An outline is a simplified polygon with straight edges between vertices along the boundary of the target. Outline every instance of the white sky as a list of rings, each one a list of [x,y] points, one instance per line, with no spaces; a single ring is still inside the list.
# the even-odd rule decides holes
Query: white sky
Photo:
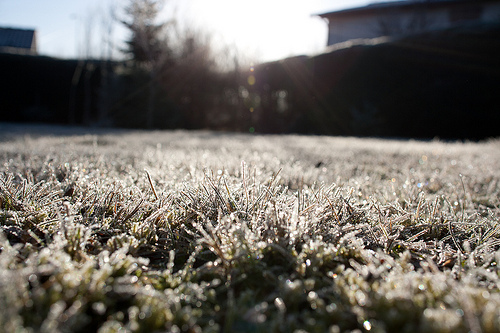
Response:
[[[313,14],[351,7],[362,6],[375,1],[363,0],[167,0],[164,15],[166,20],[175,17],[180,24],[202,30],[208,33],[216,43],[235,45],[240,52],[262,61],[274,60],[293,55],[310,54],[321,51],[325,47],[327,38],[327,24]],[[0,0],[0,27],[36,28],[38,36],[38,48],[40,54],[66,58],[72,58],[85,55],[88,49],[94,57],[102,56],[103,34],[98,32],[103,25],[103,17],[112,3],[120,10],[128,0]],[[125,36],[125,30],[117,23],[113,31],[114,45],[118,46]],[[85,33],[89,24],[93,33],[91,40],[92,47],[87,47]],[[114,57],[119,56],[119,52],[114,50]]]

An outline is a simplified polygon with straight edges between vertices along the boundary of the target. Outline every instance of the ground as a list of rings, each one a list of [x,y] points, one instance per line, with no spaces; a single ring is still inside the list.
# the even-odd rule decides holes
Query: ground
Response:
[[[369,331],[374,332],[500,332],[499,245],[500,142],[494,139],[481,142],[446,142],[312,136],[268,136],[197,131],[135,131],[74,128],[34,125],[0,124],[0,308],[0,325],[8,332],[132,331],[319,332]]]

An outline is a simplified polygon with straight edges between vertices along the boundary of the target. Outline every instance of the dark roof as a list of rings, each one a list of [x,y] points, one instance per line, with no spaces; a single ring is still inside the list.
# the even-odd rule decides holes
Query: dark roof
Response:
[[[22,29],[6,28],[0,28],[0,47],[18,48],[31,49],[34,41],[35,35],[35,30]]]
[[[401,1],[395,1],[375,3],[360,7],[351,8],[319,14],[318,16],[326,18],[331,17],[348,15],[353,14],[362,14],[369,13],[374,11],[390,9],[397,9],[414,8],[415,6],[419,6],[440,7],[445,5],[465,3],[493,2],[498,2],[498,0],[405,0]]]

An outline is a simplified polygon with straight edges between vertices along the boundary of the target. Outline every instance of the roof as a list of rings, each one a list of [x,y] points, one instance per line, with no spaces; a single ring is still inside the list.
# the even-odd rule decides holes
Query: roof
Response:
[[[32,47],[36,49],[36,45],[33,45],[35,41],[35,30],[26,29],[4,28],[0,28],[0,48],[18,48],[30,50],[32,49]]]
[[[382,11],[390,9],[411,9],[416,7],[414,6],[440,7],[452,4],[470,3],[491,2],[498,2],[498,0],[407,0],[403,1],[395,1],[374,3],[364,6],[351,8],[319,14],[317,15],[324,18],[340,16],[364,14],[370,13],[374,11]]]

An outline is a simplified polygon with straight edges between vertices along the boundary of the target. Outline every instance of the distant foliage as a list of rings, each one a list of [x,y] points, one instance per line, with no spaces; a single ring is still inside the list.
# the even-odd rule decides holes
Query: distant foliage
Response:
[[[486,24],[425,33],[374,45],[362,42],[346,44],[328,52],[311,57],[295,57],[256,66],[254,71],[246,74],[255,76],[257,82],[247,89],[260,101],[253,111],[257,121],[255,127],[258,131],[276,133],[288,132],[337,135],[408,137],[427,138],[433,137],[478,139],[499,136],[500,104],[497,94],[500,88],[500,24]],[[279,109],[277,95],[284,95],[286,108]]]
[[[151,63],[161,61],[167,55],[169,46],[167,42],[166,44],[164,31],[165,23],[157,23],[158,16],[162,8],[163,0],[131,0],[125,8],[127,18],[120,21],[129,29],[130,35],[126,41],[127,47],[123,51],[133,57],[133,60],[139,63]]]
[[[360,136],[410,137],[415,138],[481,139],[500,136],[500,100],[496,94],[500,89],[500,24],[483,24],[418,34],[397,40],[380,42],[370,41],[345,43],[316,56],[299,56],[251,66],[230,50],[222,53],[213,48],[209,34],[193,28],[181,29],[174,21],[156,22],[162,1],[134,0],[124,9],[128,16],[122,21],[131,32],[124,51],[131,56],[129,60],[117,62],[89,60],[75,61],[4,54],[0,55],[0,67],[5,75],[0,78],[0,96],[3,102],[0,121],[46,122],[156,129],[205,129],[265,133],[289,133]]]
[[[100,119],[100,101],[102,97],[101,88],[101,76],[104,66],[113,66],[113,64],[104,64],[99,61],[91,60],[85,62],[74,60],[64,60],[41,56],[32,56],[12,54],[0,54],[0,99],[2,103],[0,110],[0,121],[17,122],[40,122],[56,124],[82,124],[87,125],[99,123]],[[89,112],[85,110],[87,102],[89,107]]]
[[[227,118],[224,114],[235,110],[228,111],[224,104],[228,90],[237,90],[240,83],[236,81],[239,76],[233,73],[239,69],[228,67],[223,69],[217,58],[221,57],[212,48],[210,36],[196,29],[181,29],[174,20],[164,23],[157,23],[159,13],[163,2],[150,0],[132,0],[124,10],[128,18],[121,22],[129,29],[130,33],[125,53],[132,55],[131,62],[119,73],[119,95],[112,112],[116,125],[127,127],[156,128],[185,128],[189,129],[204,128],[223,128]]]

